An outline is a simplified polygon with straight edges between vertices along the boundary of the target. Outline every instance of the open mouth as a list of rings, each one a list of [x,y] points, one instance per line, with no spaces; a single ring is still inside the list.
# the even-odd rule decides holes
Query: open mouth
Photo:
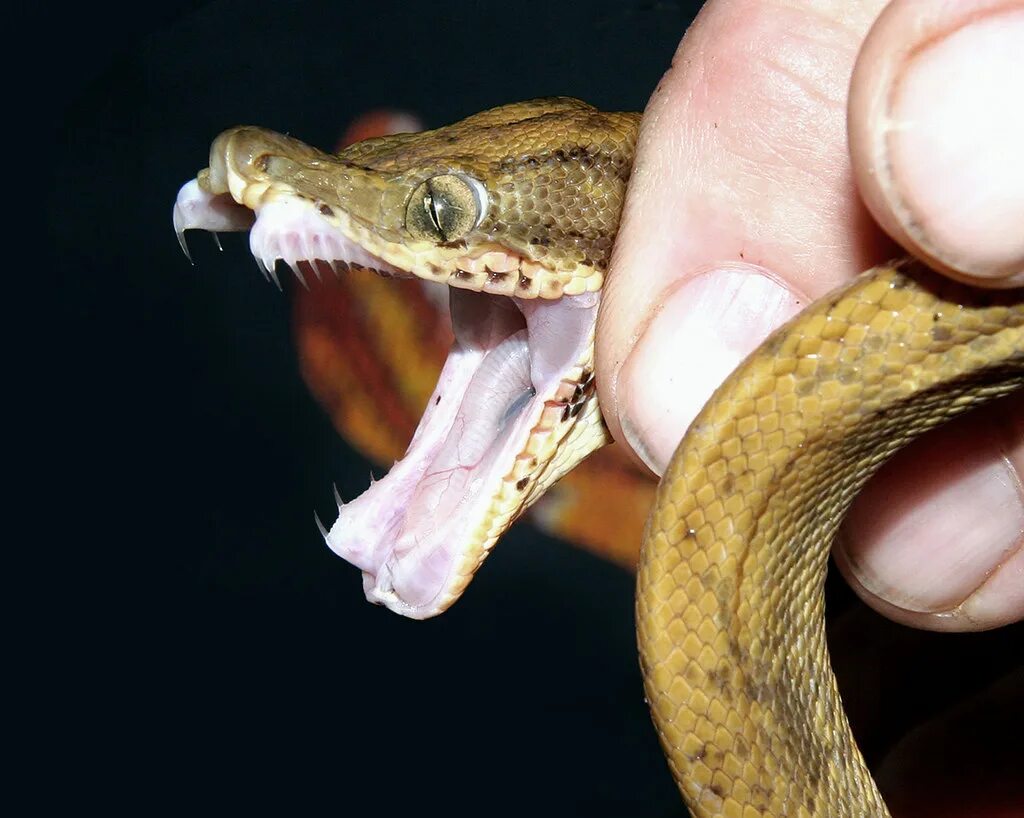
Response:
[[[449,293],[455,341],[405,456],[355,500],[339,504],[339,517],[324,535],[330,549],[362,570],[366,598],[412,618],[428,618],[446,609],[460,594],[501,533],[559,477],[583,456],[579,453],[571,461],[556,452],[568,435],[580,435],[583,455],[605,441],[593,389],[592,346],[599,292],[586,292],[557,299],[521,298],[464,288],[454,279]],[[213,231],[250,230],[250,247],[264,275],[277,281],[276,264],[282,260],[307,287],[311,275],[339,274],[351,267],[368,269],[385,276],[414,278],[414,273],[371,253],[338,227],[342,214],[306,198],[278,196],[253,209],[236,203],[235,191],[214,195],[192,181],[180,190],[173,214],[179,238],[190,228]],[[493,245],[485,257],[467,258],[464,265],[499,283],[532,263]]]

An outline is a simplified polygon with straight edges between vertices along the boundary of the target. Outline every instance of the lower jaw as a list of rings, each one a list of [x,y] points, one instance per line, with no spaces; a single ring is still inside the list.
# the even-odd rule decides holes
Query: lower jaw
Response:
[[[509,299],[464,291],[451,291],[457,339],[406,456],[389,473],[352,502],[344,504],[326,539],[331,549],[362,570],[367,598],[405,616],[422,619],[440,613],[457,598],[500,535],[547,488],[550,462],[560,442],[569,434],[586,402],[593,400],[591,378],[592,335],[598,300],[596,293],[548,302],[524,301],[513,310]],[[522,329],[526,327],[530,357],[488,373],[489,359],[515,348]],[[503,326],[490,332],[487,320],[468,327],[463,323],[468,302],[490,305],[489,323]],[[458,435],[455,426],[459,423],[486,425],[486,441],[480,441],[478,428]],[[574,332],[563,330],[567,343],[556,344],[552,335],[560,323]],[[490,402],[499,392],[502,396],[499,407]]]

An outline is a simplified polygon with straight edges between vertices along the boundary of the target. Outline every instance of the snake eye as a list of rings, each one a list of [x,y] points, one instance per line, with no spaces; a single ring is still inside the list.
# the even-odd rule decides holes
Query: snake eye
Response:
[[[431,178],[420,184],[413,192],[407,205],[406,228],[414,238],[443,243],[451,242],[463,237],[482,222],[486,200],[486,191],[478,180],[456,174],[443,174]]]

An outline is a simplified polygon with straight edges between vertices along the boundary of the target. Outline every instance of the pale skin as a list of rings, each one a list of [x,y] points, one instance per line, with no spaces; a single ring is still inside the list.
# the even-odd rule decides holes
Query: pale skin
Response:
[[[891,2],[710,0],[688,32],[645,111],[634,172],[598,323],[597,380],[603,413],[617,442],[659,475],[686,426],[732,367],[796,310],[867,268],[908,251],[954,277],[988,288],[1024,285],[1024,38],[1024,2],[913,0]],[[994,628],[1024,618],[1024,400],[1010,399],[919,442],[883,471],[856,504],[835,554],[839,567],[860,596],[887,617],[919,628],[966,631]]]

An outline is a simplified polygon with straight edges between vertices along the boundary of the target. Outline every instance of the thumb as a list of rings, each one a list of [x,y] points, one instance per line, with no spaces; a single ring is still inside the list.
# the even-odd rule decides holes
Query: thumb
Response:
[[[879,17],[860,52],[851,83],[849,115],[851,157],[861,191],[875,219],[910,252],[951,276],[979,285],[1003,287],[1024,285],[1024,46],[1024,3],[1019,0],[976,0],[955,3],[894,0]]]
[[[779,2],[760,0],[717,0],[706,5],[682,41],[671,68],[656,89],[643,118],[634,168],[597,326],[597,380],[602,408],[612,434],[653,471],[660,475],[687,426],[720,383],[765,337],[808,303],[894,253],[894,246],[869,216],[856,191],[847,148],[846,105],[850,74],[863,38],[883,3]]]

